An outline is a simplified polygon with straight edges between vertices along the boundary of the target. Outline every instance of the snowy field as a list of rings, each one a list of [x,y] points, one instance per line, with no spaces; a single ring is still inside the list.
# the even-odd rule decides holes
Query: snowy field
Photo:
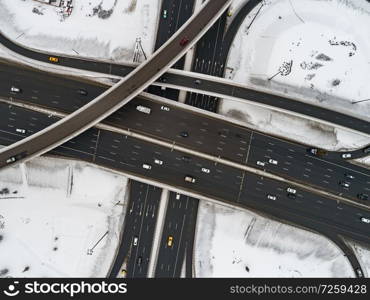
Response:
[[[316,234],[263,218],[252,213],[233,209],[201,201],[199,207],[195,245],[195,253],[194,260],[196,277],[354,277],[354,273],[348,261],[340,250],[330,241]]]
[[[338,110],[364,118],[370,118],[370,101],[355,104],[351,102],[370,98],[370,86],[367,81],[370,76],[370,40],[367,32],[370,27],[370,3],[365,0],[302,0],[298,1],[280,0],[265,0],[265,4],[249,29],[248,28],[260,5],[255,8],[246,19],[236,37],[231,50],[227,64],[226,77],[250,86],[257,85],[263,88],[281,92],[300,99]],[[369,139],[364,137],[328,126],[322,126],[315,122],[311,122],[251,105],[224,100],[218,112],[247,122],[250,126],[275,134],[284,135],[293,139],[334,150],[358,148],[369,143]],[[266,80],[279,72],[284,75],[278,75],[270,81]]]
[[[157,26],[158,15],[161,1],[157,0],[127,0],[123,1],[113,0],[73,0],[74,6],[73,13],[62,22],[55,7],[30,0],[0,0],[0,30],[9,37],[24,45],[38,49],[71,55],[78,55],[106,59],[110,59],[121,62],[132,62],[136,38],[141,38],[142,45],[146,54],[151,54],[154,48]]]
[[[127,182],[126,178],[103,170],[88,164],[60,159],[41,158],[0,172],[0,277],[105,277],[113,260],[118,243],[123,220],[122,213],[126,204],[124,200]],[[107,231],[108,232],[97,246],[90,253],[89,251]]]

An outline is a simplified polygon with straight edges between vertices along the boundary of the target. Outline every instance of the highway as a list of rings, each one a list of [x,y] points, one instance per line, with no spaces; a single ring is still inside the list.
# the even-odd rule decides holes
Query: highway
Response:
[[[338,203],[331,199],[297,189],[296,198],[292,199],[286,194],[286,189],[291,186],[223,165],[218,165],[198,157],[190,157],[190,161],[184,162],[182,158],[185,154],[116,133],[92,128],[82,135],[51,151],[50,154],[66,156],[91,162],[127,173],[165,183],[175,187],[179,187],[224,202],[254,210],[290,222],[300,225],[305,221],[316,226],[365,243],[370,243],[370,225],[360,221],[361,217],[370,218],[370,211],[345,203]],[[17,107],[0,104],[0,111],[9,113],[4,122],[0,122],[0,144],[8,145],[25,137],[13,130],[30,123],[34,124],[34,130],[40,130],[56,121],[54,117],[28,111]],[[196,177],[196,182],[192,184],[184,182],[184,178],[187,174]],[[152,168],[148,171],[141,166],[145,163],[151,164]],[[165,161],[162,165],[155,164],[153,159],[159,159]],[[203,167],[211,170],[210,175],[200,171]],[[276,195],[276,200],[267,199],[267,195]],[[8,124],[9,117],[13,119],[12,123]]]
[[[168,68],[175,61],[183,55],[188,49],[215,20],[217,16],[225,10],[230,2],[230,0],[222,0],[218,1],[209,1],[205,3],[197,14],[192,16],[191,21],[187,22],[171,39],[151,56],[152,57],[142,64],[117,84],[85,106],[59,121],[52,126],[38,133],[32,137],[28,137],[21,142],[13,144],[5,149],[0,150],[0,167],[6,166],[10,163],[16,163],[44,153],[83,132],[93,126],[128,102],[147,87]],[[186,41],[186,46],[182,41]]]
[[[330,192],[360,201],[357,196],[361,194],[370,195],[370,175],[368,170],[342,159],[339,152],[329,152],[327,157],[319,158],[308,154],[307,150],[310,146],[271,136],[214,118],[169,105],[165,105],[170,111],[161,110],[163,104],[139,98],[135,98],[103,122],[107,124],[147,135],[169,142],[253,167],[262,169],[278,175],[300,181]],[[55,77],[45,73],[26,70],[12,66],[1,64],[0,83],[0,96],[22,100],[26,103],[31,103],[69,113],[87,103],[104,91],[106,88],[77,81]],[[136,108],[139,104],[149,108],[153,112],[149,115],[139,112]],[[12,94],[9,88],[13,85],[22,87],[22,93]],[[33,134],[32,123],[21,128],[29,131],[27,135]],[[83,97],[77,92],[81,87],[89,94]],[[345,181],[351,183],[349,188],[343,187],[338,183]],[[190,136],[186,138],[181,136],[181,132],[187,132]],[[276,165],[269,163],[269,158],[277,161]],[[264,166],[257,165],[258,161],[263,162]],[[355,153],[362,152],[358,149]],[[347,178],[350,174],[353,178]]]
[[[114,279],[124,269],[126,273],[126,277],[131,278],[147,278],[148,267],[153,240],[153,236],[157,217],[159,202],[162,190],[157,187],[135,181],[130,180],[130,184],[128,190],[129,196],[127,209],[125,217],[123,231],[117,255],[109,277]]]
[[[157,33],[157,37],[155,46],[155,50],[159,49],[191,16],[193,12],[194,4],[195,0],[163,0],[162,2],[161,13],[159,23],[159,27]],[[170,99],[177,101],[179,95],[179,91],[175,89],[162,89],[157,86],[150,86],[148,90],[151,93]],[[178,69],[183,69],[185,60],[183,56],[182,58],[173,65],[173,68]],[[164,16],[166,10],[166,19]]]
[[[179,278],[181,274],[182,268],[185,268],[186,277],[191,277],[192,273],[192,262],[193,246],[195,230],[197,212],[199,200],[194,198],[172,192],[171,191],[161,241],[161,247],[158,256],[155,277],[175,278]],[[169,245],[169,238],[172,237],[171,243]]]

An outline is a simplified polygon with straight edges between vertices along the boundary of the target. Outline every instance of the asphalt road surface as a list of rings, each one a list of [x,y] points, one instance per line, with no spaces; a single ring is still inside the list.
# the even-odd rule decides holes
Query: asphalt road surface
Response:
[[[115,278],[124,269],[128,278],[143,278],[147,277],[148,269],[152,247],[155,227],[157,219],[157,214],[162,190],[157,187],[135,181],[130,181],[129,190],[129,198],[120,245],[118,251],[113,267],[110,274],[110,278]]]
[[[197,211],[199,200],[173,192],[171,192],[170,194],[161,241],[161,245],[157,260],[155,277],[175,278],[179,278],[183,269],[185,277],[191,277],[192,271],[192,257]]]

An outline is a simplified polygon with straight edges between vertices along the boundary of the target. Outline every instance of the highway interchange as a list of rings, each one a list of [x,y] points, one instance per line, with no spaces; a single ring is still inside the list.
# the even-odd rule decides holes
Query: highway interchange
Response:
[[[183,182],[183,176],[187,174],[196,174],[197,181],[192,188],[202,194],[234,203],[263,212],[296,224],[321,232],[329,229],[368,243],[369,227],[359,221],[359,217],[364,215],[363,211],[357,207],[345,204],[339,204],[332,200],[298,191],[296,199],[288,198],[284,187],[279,183],[221,165],[217,166],[195,157],[186,160],[184,154],[173,152],[110,132],[94,129],[90,130],[49,153],[77,158],[116,168],[118,162],[123,170],[160,181],[169,182],[175,186],[190,187]],[[160,104],[136,98],[104,121],[108,124],[140,132],[192,148],[256,167],[257,160],[265,162],[272,158],[278,160],[278,165],[266,164],[263,168],[272,173],[288,176],[350,198],[356,199],[358,193],[369,193],[370,184],[368,171],[338,158],[339,154],[332,153],[325,159],[320,159],[307,154],[307,146],[269,136],[230,124],[193,114],[188,111],[172,107],[167,111],[162,110]],[[44,74],[12,67],[2,64],[0,95],[7,98],[12,97],[70,113],[102,93],[107,88],[80,81],[60,79]],[[145,277],[151,245],[156,212],[159,200],[160,189],[136,182],[132,182],[127,219],[124,230],[130,232],[130,238],[139,237],[138,245],[132,248],[132,243],[121,243],[127,248],[124,252],[129,253],[128,274],[133,277]],[[194,214],[198,201],[182,195],[176,200],[176,193],[171,193],[165,223],[158,260],[156,277],[179,277],[186,250],[192,238],[192,225],[187,223],[194,223]],[[27,135],[34,133],[55,122],[57,118],[1,104],[1,144],[7,145],[25,136],[15,132],[15,128],[27,128]],[[211,100],[195,95],[194,105],[214,111]],[[344,189],[337,184],[349,172],[355,177],[349,189]],[[139,103],[151,108],[153,112],[149,117],[135,110]],[[15,84],[22,85],[22,93],[16,96],[9,93],[9,86]],[[176,242],[174,247],[166,247],[167,236],[173,234]],[[276,195],[278,199],[273,207],[266,194]],[[164,162],[163,166],[155,166],[152,161],[159,156]],[[177,94],[167,88],[165,96],[173,99]],[[151,171],[142,169],[142,163],[152,163]],[[86,97],[77,92],[81,87],[88,92]],[[179,134],[185,130],[189,133],[189,138],[184,138]],[[202,174],[202,167],[211,170],[211,174]],[[52,90],[45,83],[45,79],[52,83]],[[177,18],[175,28],[184,21]],[[138,268],[138,257],[143,257]],[[163,90],[156,90],[163,95]],[[182,174],[177,174],[180,167]],[[175,226],[175,232],[170,231]]]

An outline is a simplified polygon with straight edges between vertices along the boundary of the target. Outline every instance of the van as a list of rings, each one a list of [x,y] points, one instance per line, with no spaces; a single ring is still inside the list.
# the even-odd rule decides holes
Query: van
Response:
[[[149,114],[151,113],[151,109],[147,107],[140,105],[139,104],[136,108],[137,110],[144,113]]]

